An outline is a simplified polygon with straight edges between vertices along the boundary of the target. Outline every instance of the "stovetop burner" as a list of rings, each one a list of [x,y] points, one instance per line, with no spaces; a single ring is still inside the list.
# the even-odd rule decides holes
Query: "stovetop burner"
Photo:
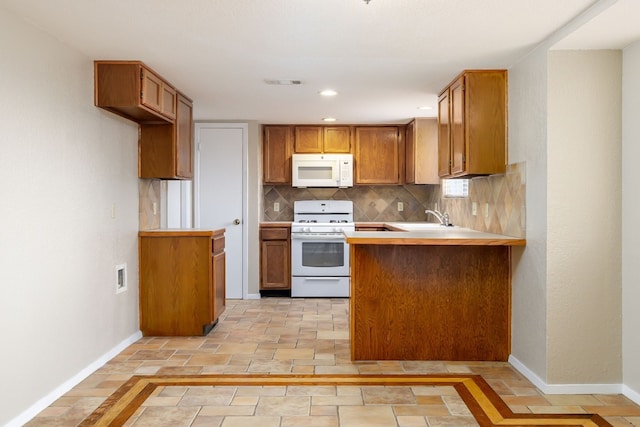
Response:
[[[292,230],[294,233],[302,230],[306,232],[311,230],[310,225],[315,230],[329,230],[329,226],[333,230],[349,230],[354,228],[353,219],[353,203],[350,201],[338,200],[310,200],[306,201],[294,201],[294,224]]]

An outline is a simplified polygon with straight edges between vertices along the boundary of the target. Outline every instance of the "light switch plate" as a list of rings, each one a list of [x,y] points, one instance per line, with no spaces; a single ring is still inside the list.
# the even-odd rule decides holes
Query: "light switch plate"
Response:
[[[274,206],[273,208],[274,212],[279,212],[280,210],[280,206],[279,202],[274,202]]]
[[[403,202],[398,202],[397,205],[397,209],[400,213],[401,212],[404,210]]]
[[[472,214],[473,216],[477,216],[477,202],[472,202]]]
[[[485,217],[489,217],[489,205],[490,204],[486,203],[483,205],[484,211],[484,215]]]

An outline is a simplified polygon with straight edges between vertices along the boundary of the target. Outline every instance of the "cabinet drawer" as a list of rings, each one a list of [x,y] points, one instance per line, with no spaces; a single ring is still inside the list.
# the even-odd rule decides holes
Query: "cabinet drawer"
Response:
[[[215,254],[224,251],[225,247],[225,236],[223,235],[217,235],[219,236],[214,236],[212,240],[212,253]]]
[[[289,238],[290,232],[288,228],[270,228],[266,229],[261,229],[261,240],[286,240]]]

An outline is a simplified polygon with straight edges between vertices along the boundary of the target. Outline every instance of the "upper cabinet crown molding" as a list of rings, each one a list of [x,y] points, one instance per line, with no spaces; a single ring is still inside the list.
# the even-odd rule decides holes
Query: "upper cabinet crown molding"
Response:
[[[452,81],[439,95],[438,110],[438,168],[440,177],[449,178],[505,173],[507,158],[507,70],[465,70]]]

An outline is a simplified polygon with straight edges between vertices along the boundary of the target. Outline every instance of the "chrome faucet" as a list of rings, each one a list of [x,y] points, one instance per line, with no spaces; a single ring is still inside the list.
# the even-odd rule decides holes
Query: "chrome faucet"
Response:
[[[426,211],[425,209],[425,214],[431,214],[435,216],[439,221],[441,225],[446,226],[450,226],[451,224],[449,221],[449,216],[447,212],[442,213],[436,210],[431,210],[427,209]]]

